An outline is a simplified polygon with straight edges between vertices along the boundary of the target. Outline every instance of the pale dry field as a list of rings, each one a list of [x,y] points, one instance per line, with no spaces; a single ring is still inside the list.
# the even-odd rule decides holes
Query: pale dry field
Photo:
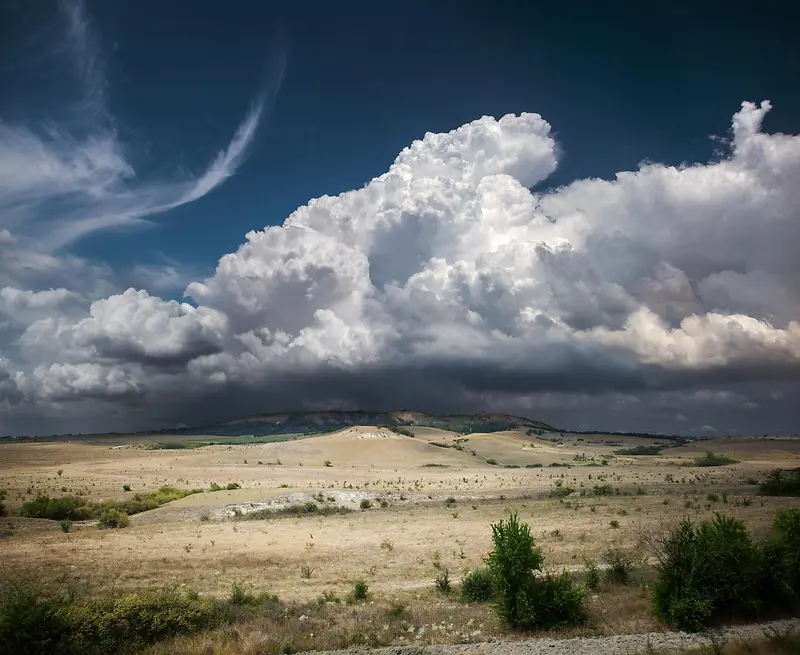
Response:
[[[91,594],[184,583],[203,593],[226,595],[234,582],[293,601],[307,601],[329,591],[344,597],[357,579],[367,580],[374,598],[421,605],[480,621],[483,638],[500,629],[483,607],[460,611],[433,591],[433,578],[446,567],[456,582],[465,571],[479,567],[492,546],[490,525],[515,510],[529,524],[551,567],[579,569],[585,556],[599,557],[611,547],[631,548],[647,556],[640,539],[642,532],[687,516],[700,521],[720,510],[745,520],[756,534],[767,531],[775,508],[800,505],[800,499],[758,497],[753,484],[774,467],[800,467],[800,439],[716,439],[671,449],[656,457],[614,456],[614,450],[655,442],[644,438],[592,435],[565,435],[560,444],[519,431],[465,436],[428,428],[417,428],[415,439],[369,426],[288,442],[240,446],[211,446],[188,450],[149,450],[120,436],[115,443],[25,443],[0,445],[0,489],[5,489],[10,516],[0,520],[0,579],[22,572],[48,581],[80,586]],[[101,531],[88,521],[66,535],[55,522],[15,517],[22,502],[44,492],[52,496],[80,493],[88,500],[121,499],[168,484],[180,488],[208,487],[212,483],[239,482],[241,490],[197,494],[132,517],[129,528]],[[592,609],[595,619],[608,613],[607,634],[659,629],[648,610],[648,596],[643,586],[618,590],[625,602],[608,603],[608,595]],[[354,510],[347,514],[272,517],[264,520],[234,520],[234,512],[306,502],[316,497],[324,505],[344,505]],[[736,458],[738,464],[706,468],[682,466],[707,451]],[[623,495],[594,495],[595,484],[619,488]],[[563,499],[549,497],[559,483],[576,491]],[[433,446],[429,442],[459,445],[461,449]],[[365,497],[373,503],[371,509],[358,508]]]

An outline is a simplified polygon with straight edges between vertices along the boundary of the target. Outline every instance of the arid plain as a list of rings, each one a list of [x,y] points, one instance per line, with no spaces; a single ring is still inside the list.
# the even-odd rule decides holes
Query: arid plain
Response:
[[[758,496],[756,484],[772,469],[800,467],[800,437],[702,439],[675,446],[665,439],[549,432],[533,435],[521,430],[466,435],[433,428],[410,428],[413,437],[375,426],[357,426],[318,436],[249,445],[214,445],[185,449],[151,449],[156,436],[111,436],[0,444],[0,489],[5,491],[8,516],[0,519],[0,578],[23,574],[95,595],[168,585],[186,585],[203,594],[227,595],[234,583],[257,592],[267,591],[290,603],[345,596],[358,579],[368,583],[372,600],[366,609],[348,608],[347,618],[328,618],[331,634],[368,622],[381,631],[378,608],[403,605],[426,630],[396,631],[385,643],[456,643],[508,637],[485,606],[467,605],[435,592],[434,578],[446,569],[456,584],[465,571],[478,568],[491,548],[491,525],[515,509],[530,526],[549,567],[579,571],[586,558],[598,558],[616,546],[637,554],[645,564],[649,555],[642,536],[686,516],[701,521],[720,511],[742,519],[756,536],[767,531],[775,508],[800,505],[800,499]],[[130,498],[163,486],[206,490],[133,516],[125,529],[99,530],[94,521],[79,522],[66,534],[56,521],[18,517],[22,503],[38,495],[77,495],[89,501]],[[647,576],[644,572],[638,584],[611,589],[589,598],[591,623],[572,634],[627,634],[661,630],[648,608]],[[737,460],[733,464],[705,467],[693,465],[708,452]],[[346,640],[317,636],[301,643],[318,648],[346,645]],[[659,455],[619,455],[620,450],[664,444]],[[239,484],[239,489],[209,492],[210,484]],[[296,514],[280,511],[314,503],[312,512]],[[247,520],[254,510],[265,518]],[[215,653],[207,640],[202,649]]]

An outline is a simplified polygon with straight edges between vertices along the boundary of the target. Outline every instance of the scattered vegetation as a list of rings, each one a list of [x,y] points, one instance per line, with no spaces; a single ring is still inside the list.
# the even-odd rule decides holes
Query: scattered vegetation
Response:
[[[191,590],[181,592],[174,588],[116,596],[112,598],[82,599],[73,594],[47,596],[35,585],[19,580],[5,582],[0,599],[0,652],[17,654],[94,655],[109,653],[134,653],[146,646],[173,636],[197,633],[263,616],[280,615],[285,609],[274,596],[250,594],[236,584],[227,600],[204,599]]]
[[[56,520],[64,520],[79,521],[99,518],[105,512],[112,509],[129,516],[157,508],[165,504],[193,494],[202,493],[203,489],[180,489],[166,485],[151,493],[137,493],[131,499],[119,500],[111,499],[88,504],[82,497],[74,496],[50,497],[46,495],[41,495],[22,504],[20,511],[20,516]],[[230,490],[239,489],[240,485],[234,482],[223,487],[215,483],[211,484],[210,491]],[[127,484],[124,488],[131,489]]]
[[[287,517],[293,517],[307,515],[314,515],[327,516],[339,514],[346,514],[353,511],[349,508],[341,506],[329,505],[321,506],[312,500],[302,504],[296,504],[278,508],[267,508],[241,514],[235,518],[246,520],[263,520],[272,518]]]

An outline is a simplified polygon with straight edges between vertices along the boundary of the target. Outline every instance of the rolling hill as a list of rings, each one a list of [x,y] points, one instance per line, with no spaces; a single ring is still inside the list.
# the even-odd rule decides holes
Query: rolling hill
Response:
[[[243,435],[262,436],[288,434],[320,434],[355,426],[385,426],[390,428],[427,427],[447,430],[461,434],[483,433],[519,429],[527,429],[547,431],[557,431],[557,429],[545,423],[527,418],[499,413],[437,415],[408,411],[373,412],[367,411],[326,410],[324,411],[259,414],[216,424],[197,427],[161,430],[157,434],[239,436]]]

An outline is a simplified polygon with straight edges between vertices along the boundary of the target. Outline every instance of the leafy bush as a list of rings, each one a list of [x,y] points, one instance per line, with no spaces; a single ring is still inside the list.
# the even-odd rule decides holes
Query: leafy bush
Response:
[[[363,510],[370,509],[372,506],[372,502],[368,499],[362,499],[360,503],[360,508]]]
[[[128,492],[132,491],[130,485],[126,484],[124,484],[123,487],[123,491]]]
[[[68,533],[71,531],[73,523],[71,520],[67,519],[62,519],[59,523],[61,529],[63,533]]]
[[[104,511],[100,516],[98,520],[98,527],[103,529],[123,528],[129,526],[129,516],[125,513],[113,508]]]
[[[183,490],[164,485],[154,492],[146,493],[137,493],[131,499],[123,500],[108,500],[96,503],[92,503],[89,507],[89,518],[98,516],[109,509],[115,509],[128,515],[132,515],[151,510],[178,499],[198,493],[203,493],[200,489]]]
[[[225,487],[226,490],[236,490],[241,488],[240,484],[235,482],[230,482],[232,483],[228,483]]]
[[[442,568],[434,580],[437,591],[442,594],[451,594],[452,589],[449,572],[447,568]]]
[[[244,586],[235,581],[232,584],[232,585],[228,600],[231,605],[246,605],[250,603],[254,600],[254,596],[250,593],[247,590]]]
[[[693,463],[685,464],[686,466],[701,467],[712,467],[730,465],[738,463],[738,460],[724,456],[715,454],[711,452],[706,452],[704,456],[699,458],[696,458]]]
[[[606,574],[606,578],[609,583],[616,584],[627,585],[630,581],[631,574],[637,567],[637,558],[634,553],[619,548],[615,548],[607,551],[603,556],[603,561],[607,565]]]
[[[529,586],[532,612],[528,618],[527,629],[538,628],[564,628],[584,623],[588,617],[585,607],[585,591],[574,584],[569,572],[564,571],[560,574],[547,574],[543,577],[535,579]]]
[[[772,544],[776,566],[768,568],[780,579],[785,593],[796,605],[800,600],[800,508],[780,508],[773,517],[773,526],[776,536]]]
[[[369,587],[367,583],[362,580],[358,580],[354,585],[352,593],[352,597],[354,601],[366,600],[369,594]]]
[[[148,644],[179,634],[189,634],[212,628],[219,624],[220,614],[214,601],[179,595],[174,589],[127,595],[113,599],[81,601],[61,597],[45,598],[34,587],[17,581],[5,583],[0,599],[0,652],[20,654],[77,654],[124,653],[133,652]]]
[[[787,473],[779,469],[775,469],[768,474],[766,481],[760,485],[759,492],[762,495],[777,496],[800,496],[800,469],[795,470]]]
[[[617,455],[642,456],[655,456],[660,454],[664,446],[658,445],[640,445],[635,447],[613,451]]]
[[[491,572],[485,568],[481,568],[466,573],[461,583],[460,591],[461,599],[466,602],[489,602],[494,596],[494,582]]]
[[[600,590],[601,582],[600,570],[595,559],[587,558],[584,562],[584,582],[587,589],[596,592]]]
[[[496,596],[495,608],[501,620],[514,629],[528,630],[538,628],[570,625],[583,622],[585,618],[583,591],[574,586],[569,574],[537,578],[536,572],[540,570],[543,562],[543,556],[530,533],[530,526],[519,522],[517,514],[512,512],[508,520],[492,524],[493,550],[485,560],[495,582]]]
[[[746,617],[755,614],[763,606],[764,555],[761,549],[751,541],[743,523],[736,519],[717,513],[712,521],[703,523],[696,527],[687,518],[665,537],[654,540],[659,561],[657,568],[658,578],[654,586],[653,602],[655,612],[659,619],[682,630],[695,631],[702,629],[721,617],[732,616]]]
[[[59,520],[67,519],[72,520],[84,520],[91,517],[91,510],[86,505],[84,499],[70,496],[55,498],[43,495],[24,503],[20,510],[20,515],[26,517]]]

